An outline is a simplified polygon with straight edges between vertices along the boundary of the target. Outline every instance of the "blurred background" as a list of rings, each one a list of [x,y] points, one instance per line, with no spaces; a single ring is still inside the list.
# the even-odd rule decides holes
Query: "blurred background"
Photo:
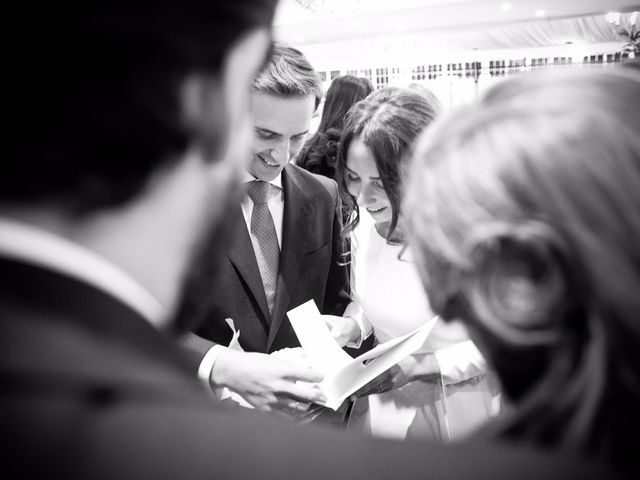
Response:
[[[604,68],[640,55],[639,21],[640,2],[625,0],[516,0],[509,2],[490,0],[281,0],[275,21],[275,38],[303,50],[323,78],[325,91],[333,79],[345,73],[369,78],[376,89],[388,85],[406,86],[411,83],[424,84],[437,95],[447,108],[472,99],[492,84],[506,77],[542,68]],[[314,128],[321,112],[320,108],[316,114]]]

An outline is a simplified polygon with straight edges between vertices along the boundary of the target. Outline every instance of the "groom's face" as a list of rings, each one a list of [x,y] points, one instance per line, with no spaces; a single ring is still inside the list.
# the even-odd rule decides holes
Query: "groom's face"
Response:
[[[315,106],[315,95],[304,96],[282,97],[262,92],[254,92],[252,102],[254,124],[253,153],[248,169],[249,173],[259,180],[270,181],[276,178],[282,171],[288,162],[293,161],[302,148],[309,129]]]

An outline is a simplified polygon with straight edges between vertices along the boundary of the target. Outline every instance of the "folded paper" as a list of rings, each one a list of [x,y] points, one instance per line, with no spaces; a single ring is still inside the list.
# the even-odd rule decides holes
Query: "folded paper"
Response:
[[[289,311],[288,318],[305,352],[307,361],[315,369],[325,375],[320,387],[327,399],[324,405],[334,410],[338,408],[346,398],[412,353],[422,347],[438,318],[434,317],[412,332],[403,336],[392,339],[379,345],[355,358],[351,357],[340,347],[331,334],[313,300],[309,301]]]

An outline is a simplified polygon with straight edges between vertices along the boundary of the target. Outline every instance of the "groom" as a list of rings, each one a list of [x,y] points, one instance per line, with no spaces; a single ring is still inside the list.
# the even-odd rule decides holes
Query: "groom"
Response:
[[[199,337],[190,339],[189,344],[198,347],[204,355],[201,371],[214,387],[227,387],[242,395],[254,407],[264,410],[282,410],[291,414],[306,409],[309,403],[321,398],[314,383],[319,377],[312,371],[267,354],[285,348],[300,347],[299,341],[285,313],[312,298],[324,313],[341,315],[349,300],[347,271],[341,260],[341,219],[338,189],[335,181],[303,170],[292,162],[301,149],[322,93],[319,77],[300,50],[277,43],[267,66],[253,82],[252,101],[254,125],[253,154],[243,178],[248,194],[231,212],[237,220],[231,236],[231,246],[226,257],[216,262],[216,279],[205,293],[196,285],[192,290],[194,303],[205,302],[203,323],[194,331]],[[227,319],[232,319],[244,352],[226,348],[233,334]],[[219,248],[210,247],[213,257],[202,264],[203,269],[218,255]]]

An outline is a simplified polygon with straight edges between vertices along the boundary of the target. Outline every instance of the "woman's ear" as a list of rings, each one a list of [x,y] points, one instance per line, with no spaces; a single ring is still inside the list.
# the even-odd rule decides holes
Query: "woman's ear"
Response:
[[[468,243],[467,250],[471,263],[471,269],[463,275],[460,288],[476,321],[483,323],[486,327],[510,342],[525,345],[543,344],[555,341],[559,335],[563,314],[568,306],[569,288],[565,258],[567,250],[554,230],[544,223],[531,221],[514,226],[506,226],[486,230]]]

